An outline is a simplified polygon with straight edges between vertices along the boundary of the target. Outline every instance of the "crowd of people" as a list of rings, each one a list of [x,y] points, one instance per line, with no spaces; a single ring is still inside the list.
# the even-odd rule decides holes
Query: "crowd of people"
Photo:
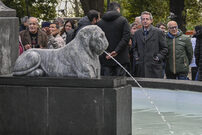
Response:
[[[76,28],[73,20],[67,20],[65,21],[61,18],[55,19],[52,23],[48,22],[43,22],[40,29],[38,19],[34,17],[25,17],[21,20],[22,24],[20,28],[19,47],[20,54],[31,48],[52,49],[60,48],[68,44],[75,37],[79,30],[88,25],[98,25],[104,32],[109,43],[109,45],[106,51],[110,56],[106,55],[105,53],[100,56],[101,71],[101,75],[106,76],[127,76],[126,72],[110,57],[113,57],[135,77],[157,78],[161,78],[185,80],[189,80],[189,79],[202,81],[202,26],[196,26],[194,34],[192,37],[185,35],[178,27],[177,21],[169,21],[166,25],[162,23],[157,24],[156,27],[152,25],[153,21],[153,17],[151,13],[147,11],[142,12],[140,16],[136,17],[133,23],[130,26],[127,19],[120,14],[121,6],[115,2],[109,3],[108,11],[100,19],[100,13],[95,10],[90,10],[87,15],[79,20],[77,27]],[[191,78],[187,76],[191,68]]]

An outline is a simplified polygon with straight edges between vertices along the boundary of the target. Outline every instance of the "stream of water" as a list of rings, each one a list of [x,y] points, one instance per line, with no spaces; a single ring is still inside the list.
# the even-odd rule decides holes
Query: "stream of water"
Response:
[[[144,94],[147,99],[153,107],[157,113],[160,117],[162,121],[163,121],[166,126],[167,126],[169,135],[173,135],[174,133],[174,131],[173,131],[170,123],[166,120],[165,116],[161,113],[159,109],[156,105],[152,98],[151,97],[148,93],[137,81],[124,67],[115,59],[108,53],[105,51],[104,52],[105,54],[109,56],[110,56],[110,58],[114,60],[121,68],[123,68],[126,73],[130,76],[139,87]]]

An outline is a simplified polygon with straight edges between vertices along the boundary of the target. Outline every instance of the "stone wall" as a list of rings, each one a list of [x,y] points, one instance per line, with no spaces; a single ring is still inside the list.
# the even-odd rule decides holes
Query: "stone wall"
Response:
[[[18,56],[18,48],[19,44],[18,40],[19,30],[19,22],[17,17],[16,16],[16,11],[7,7],[0,1],[0,75],[2,75],[11,74],[13,69],[14,64]]]
[[[63,78],[31,77],[0,77],[0,135],[131,135],[132,129],[131,130],[132,98],[131,86],[126,84],[126,80],[123,78],[113,78],[91,79]]]

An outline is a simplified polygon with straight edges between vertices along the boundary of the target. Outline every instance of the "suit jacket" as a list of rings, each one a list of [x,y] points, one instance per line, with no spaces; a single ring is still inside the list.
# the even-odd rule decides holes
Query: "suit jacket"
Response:
[[[147,34],[145,34],[143,28],[135,32],[133,39],[133,50],[134,58],[137,58],[136,64],[138,65],[138,76],[140,77],[157,78],[161,78],[162,76],[163,69],[162,68],[162,62],[163,62],[168,51],[166,42],[165,38],[165,34],[162,31],[155,27],[151,25],[149,30]]]
[[[47,34],[41,30],[40,29],[38,30],[37,41],[38,43],[37,44],[42,48],[47,48],[48,38],[47,39]],[[27,44],[31,44],[31,39],[30,35],[29,30],[24,30],[20,32],[20,35],[23,46],[25,46]]]

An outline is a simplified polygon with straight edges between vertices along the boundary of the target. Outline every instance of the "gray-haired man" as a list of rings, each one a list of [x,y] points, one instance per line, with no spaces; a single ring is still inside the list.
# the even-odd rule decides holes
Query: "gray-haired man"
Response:
[[[150,12],[144,11],[143,13],[142,11],[141,18],[142,28],[135,32],[133,40],[133,49],[134,59],[136,60],[138,77],[157,78],[161,78],[162,76],[163,69],[162,68],[162,63],[167,53],[167,47],[166,43],[165,36],[162,31],[152,25],[153,19],[152,15]]]
[[[34,17],[30,17],[28,21],[28,29],[20,32],[20,36],[22,41],[23,47],[24,45],[25,50],[32,48],[47,48],[47,43],[48,41],[46,33],[39,29],[38,19]]]

